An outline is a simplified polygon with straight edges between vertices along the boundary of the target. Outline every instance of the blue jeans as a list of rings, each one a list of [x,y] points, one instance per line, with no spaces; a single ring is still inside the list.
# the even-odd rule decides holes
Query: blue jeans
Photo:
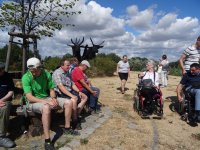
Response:
[[[196,111],[200,111],[200,89],[196,89],[192,88],[188,91],[192,93],[190,94],[193,94],[195,98],[195,109]]]
[[[88,103],[90,108],[96,109],[98,100],[98,98],[100,91],[97,87],[91,87],[92,90],[97,91],[97,96],[93,96],[87,89],[83,89],[82,92],[87,95],[88,99]]]

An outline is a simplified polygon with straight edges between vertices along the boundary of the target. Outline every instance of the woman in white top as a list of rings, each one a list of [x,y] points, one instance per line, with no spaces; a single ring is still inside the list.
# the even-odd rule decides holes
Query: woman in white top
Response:
[[[127,55],[124,55],[122,60],[119,61],[117,65],[117,72],[120,78],[121,82],[121,91],[123,95],[125,91],[125,87],[128,77],[130,77],[130,66],[129,64]]]
[[[142,80],[147,79],[151,79],[156,87],[159,87],[159,78],[158,73],[154,71],[154,62],[152,61],[148,61],[146,65],[146,67],[147,71],[143,72],[142,71],[139,75],[139,78],[142,78]]]
[[[163,54],[162,59],[160,62],[159,66],[162,66],[161,76],[162,86],[160,87],[166,87],[167,85],[167,76],[169,69],[169,63],[167,59],[167,57],[168,56],[164,55]]]

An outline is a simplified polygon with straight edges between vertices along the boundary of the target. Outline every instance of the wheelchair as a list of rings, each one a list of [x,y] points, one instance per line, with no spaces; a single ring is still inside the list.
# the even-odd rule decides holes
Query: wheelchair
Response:
[[[134,90],[133,107],[136,112],[143,118],[143,117],[147,117],[154,114],[162,118],[163,114],[163,103],[162,94],[161,90],[156,88],[157,87],[146,87],[140,84],[137,84],[137,88]],[[149,91],[151,93],[152,91],[156,93],[150,94],[149,95]]]
[[[188,122],[195,122],[195,100],[194,95],[193,95],[184,88],[183,89],[183,101],[181,102],[179,108],[180,106],[179,111],[180,109],[181,120]]]

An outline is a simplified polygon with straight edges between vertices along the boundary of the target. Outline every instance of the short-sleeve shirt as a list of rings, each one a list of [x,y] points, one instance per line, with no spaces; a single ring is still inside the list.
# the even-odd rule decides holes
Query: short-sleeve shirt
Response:
[[[76,67],[72,72],[72,80],[79,90],[82,91],[84,88],[82,84],[81,85],[80,80],[84,79],[84,74],[82,70],[78,67]]]
[[[156,86],[160,85],[159,84],[159,77],[157,72],[149,72],[147,71],[142,73],[145,75],[143,76],[142,80],[145,79],[151,79]],[[155,77],[154,76],[155,74]],[[154,80],[155,79],[155,82]]]
[[[185,70],[189,70],[188,71],[190,70],[190,65],[194,63],[199,63],[200,50],[196,49],[195,45],[193,45],[189,47],[185,50],[184,50],[183,54],[187,55],[186,56],[185,63],[184,61],[184,66]]]
[[[185,87],[192,86],[194,88],[198,88],[199,90],[200,86],[200,73],[196,74],[198,75],[192,75],[189,71],[188,73],[184,75],[180,82],[181,84],[187,86]]]
[[[168,71],[169,69],[169,64],[168,60],[164,59],[166,60],[162,60],[160,63],[162,66],[162,71]]]
[[[65,73],[61,67],[57,69],[54,71],[52,78],[53,76],[53,80],[56,85],[55,90],[56,91],[61,94],[61,92],[58,87],[58,85],[61,85],[62,84],[66,89],[67,90],[70,92],[72,91],[72,85],[74,84],[70,78],[69,78],[67,73]]]
[[[22,80],[23,89],[25,94],[30,93],[32,93],[32,95],[38,98],[44,98],[49,96],[49,91],[50,89],[54,89],[55,87],[55,85],[53,81],[50,73],[45,70],[42,70],[40,76],[36,77],[33,78],[32,73],[29,71],[28,71],[23,75]]]
[[[5,73],[1,76],[0,77],[0,98],[2,98],[7,95],[9,91],[14,91],[14,84],[12,79],[10,75],[6,72],[3,72]]]
[[[121,73],[128,73],[129,71],[130,66],[128,60],[125,64],[125,62],[121,60],[121,61],[118,62],[118,66],[119,68],[118,72]]]

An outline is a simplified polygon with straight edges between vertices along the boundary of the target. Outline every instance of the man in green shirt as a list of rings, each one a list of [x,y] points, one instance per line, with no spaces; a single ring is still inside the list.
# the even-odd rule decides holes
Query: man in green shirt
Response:
[[[54,84],[51,76],[50,73],[45,70],[41,68],[41,64],[39,59],[35,58],[29,58],[27,62],[28,71],[24,74],[22,78],[22,82],[23,88],[25,95],[29,102],[28,109],[34,112],[42,114],[42,120],[44,133],[45,141],[45,150],[55,150],[54,146],[51,142],[50,137],[50,122],[51,110],[53,109],[57,109],[61,108],[64,109],[65,119],[65,127],[62,131],[66,134],[78,135],[79,133],[75,131],[70,128],[70,123],[72,111],[72,103],[73,102],[68,99],[64,98],[57,98],[54,89],[55,85]]]

